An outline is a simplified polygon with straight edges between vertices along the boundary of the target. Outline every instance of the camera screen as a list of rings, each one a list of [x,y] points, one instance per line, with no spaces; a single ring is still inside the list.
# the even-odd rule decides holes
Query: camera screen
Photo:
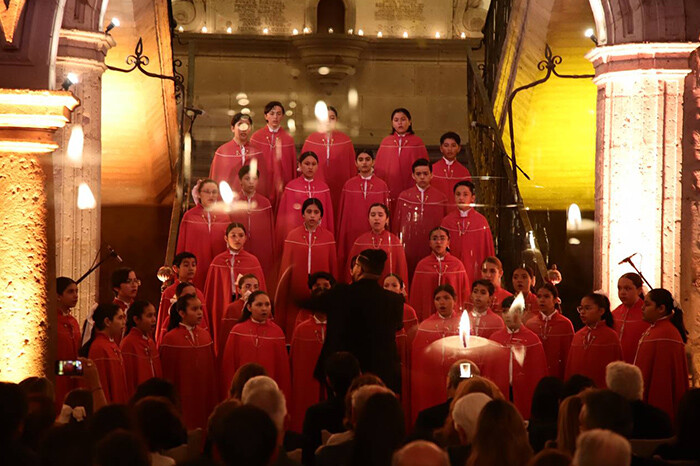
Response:
[[[469,363],[461,363],[460,366],[460,378],[470,378],[472,377],[471,368],[471,364]]]
[[[67,376],[71,376],[82,375],[83,371],[82,362],[78,360],[56,360],[55,374],[60,376],[64,375]]]

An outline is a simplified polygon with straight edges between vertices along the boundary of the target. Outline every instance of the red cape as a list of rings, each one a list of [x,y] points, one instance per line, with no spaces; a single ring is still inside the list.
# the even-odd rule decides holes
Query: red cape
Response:
[[[117,344],[102,333],[97,332],[94,340],[90,347],[88,358],[94,362],[98,371],[101,383],[107,402],[114,404],[126,404],[129,400],[127,389],[124,366],[121,352]]]
[[[302,323],[308,319],[312,317],[313,314],[314,313],[306,309],[299,309],[297,313],[297,316],[295,320],[294,327],[295,330]]]
[[[428,154],[422,139],[414,134],[407,134],[403,137],[400,137],[395,133],[385,137],[381,142],[380,146],[376,154],[375,171],[376,175],[385,181],[389,187],[392,203],[395,203],[400,193],[414,184],[412,177],[412,166],[413,162],[420,158],[428,158]]]
[[[313,151],[319,158],[319,167],[316,176],[319,180],[323,181],[330,187],[334,210],[338,209],[338,204],[343,187],[346,181],[356,175],[357,171],[355,164],[355,150],[351,140],[347,135],[339,131],[332,131],[329,140],[328,133],[315,132],[308,136],[300,152]]]
[[[470,334],[484,338],[489,338],[496,332],[505,328],[505,325],[502,318],[496,314],[491,309],[487,309],[484,315],[480,315],[471,309],[468,313],[470,321]]]
[[[614,328],[618,335],[622,349],[624,361],[631,364],[634,360],[641,335],[650,327],[650,324],[642,319],[643,299],[639,298],[631,308],[627,308],[624,304],[620,304],[616,309],[612,311],[614,322]]]
[[[502,310],[501,306],[504,299],[508,297],[513,296],[509,291],[501,287],[494,288],[495,289],[490,308],[493,312],[499,315],[502,314]]]
[[[135,392],[138,385],[151,378],[158,377],[162,377],[162,372],[159,354],[155,342],[149,335],[145,335],[138,329],[134,327],[130,331],[122,340],[120,346],[122,354],[127,386],[128,394],[130,398]]]
[[[203,289],[209,265],[216,255],[226,250],[225,234],[230,218],[228,214],[219,212],[211,212],[209,217],[200,204],[186,211],[180,224],[176,253],[191,252],[196,256],[197,264],[197,270],[193,282],[198,289]]]
[[[171,307],[175,302],[175,294],[177,286],[180,282],[177,278],[173,284],[166,288],[162,293],[158,311],[157,322],[155,333],[155,342],[159,345],[163,337],[167,331],[167,327],[169,323],[169,312]],[[198,289],[196,289],[197,298],[202,302],[203,308],[203,318],[199,325],[203,330],[209,331],[209,323],[205,297],[203,293]]]
[[[607,388],[605,377],[606,367],[610,362],[622,360],[622,351],[616,332],[601,321],[594,330],[586,325],[574,335],[568,355],[564,379],[568,380],[572,375],[577,374],[585,375],[593,380],[598,388]]]
[[[220,320],[218,333],[216,353],[218,355],[222,355],[229,335],[232,329],[238,322],[242,316],[243,309],[245,305],[245,301],[242,299],[237,299],[229,304]]]
[[[227,393],[235,372],[243,365],[252,362],[262,365],[267,371],[269,376],[275,380],[287,399],[288,406],[290,406],[291,384],[289,362],[284,335],[281,329],[274,323],[268,320],[264,323],[256,323],[250,319],[242,323],[236,324],[229,334],[222,357],[221,371],[223,379],[223,388]]]
[[[412,272],[420,260],[430,253],[429,242],[429,232],[440,224],[446,212],[446,198],[442,193],[431,187],[424,192],[422,202],[420,190],[415,185],[401,193],[397,201],[392,227],[405,246],[407,262],[409,271],[409,276],[412,277]]]
[[[548,371],[548,375],[564,379],[566,362],[568,358],[568,354],[574,334],[573,326],[569,319],[559,313],[559,311],[555,311],[554,315],[549,322],[545,322],[541,313],[526,322],[526,326],[537,335],[542,343],[547,359]]]
[[[313,373],[326,335],[326,323],[317,321],[313,316],[296,327],[291,342],[290,360],[291,366],[292,394],[291,398],[292,402],[289,408],[291,419],[290,430],[301,433],[305,414],[310,406],[321,401],[321,388],[319,382],[315,379]]]
[[[402,390],[401,397],[405,412],[410,414],[410,404],[411,400],[410,393],[410,381],[411,353],[412,347],[418,328],[418,320],[414,309],[409,305],[404,302],[403,311],[403,327],[400,331],[396,333],[396,344],[401,363],[402,385]]]
[[[462,261],[469,277],[475,279],[481,276],[481,265],[484,259],[495,254],[492,235],[486,218],[473,208],[468,210],[466,217],[461,217],[459,210],[454,210],[442,219],[441,225],[450,232],[450,252]]]
[[[411,305],[416,311],[419,321],[423,321],[434,312],[433,291],[440,285],[449,284],[453,286],[457,295],[456,308],[466,302],[469,296],[469,279],[461,262],[448,252],[440,262],[434,254],[429,255],[421,260],[416,267],[411,286],[409,301]]]
[[[160,354],[163,373],[163,377],[175,385],[181,402],[183,420],[188,430],[207,427],[208,418],[218,401],[218,380],[212,341],[208,333],[196,326],[192,333],[184,326],[180,325],[166,334],[160,347]]]
[[[287,338],[291,339],[297,314],[299,309],[297,304],[301,299],[306,299],[311,295],[308,286],[308,275],[316,272],[323,271],[331,273],[334,277],[337,276],[337,256],[334,238],[331,232],[320,225],[312,234],[303,225],[292,230],[288,235],[285,241],[280,269],[280,278],[275,295],[275,321],[284,331]]]
[[[117,297],[116,296],[113,300],[114,305],[115,304],[126,314],[130,306],[133,302],[133,300],[130,302],[126,302],[122,300]],[[116,345],[119,346],[120,342],[124,335],[125,329],[122,329],[122,333],[118,336],[113,339]]]
[[[469,171],[466,167],[456,160],[451,165],[447,165],[446,158],[442,157],[432,165],[433,175],[431,185],[444,194],[448,200],[449,210],[456,209],[454,198],[454,185],[460,181],[471,181],[471,176]]]
[[[356,239],[347,255],[347,261],[340,264],[345,264],[345,272],[343,275],[348,283],[351,281],[350,266],[350,259],[366,249],[381,249],[387,253],[387,259],[381,276],[379,282],[383,283],[384,278],[391,273],[397,274],[404,282],[408,292],[408,269],[404,247],[397,236],[385,229],[381,234],[377,235],[370,231],[362,234]]]
[[[238,177],[239,170],[245,165],[249,165],[253,159],[257,160],[261,175],[259,181],[257,189],[265,197],[272,200],[276,199],[275,180],[275,170],[270,159],[266,159],[262,151],[255,142],[250,141],[244,145],[245,149],[245,155],[241,147],[233,139],[218,148],[215,153],[210,169],[209,177],[217,182],[226,181],[234,192],[240,191],[240,181]]]
[[[273,210],[270,201],[259,193],[255,193],[249,200],[241,190],[238,194],[238,199],[247,204],[247,208],[238,209],[230,214],[231,221],[241,223],[246,227],[247,237],[245,249],[255,256],[259,261],[263,270],[267,281],[271,280],[276,262],[274,234]]]
[[[546,357],[541,342],[535,333],[521,325],[520,329],[512,334],[506,327],[491,334],[490,339],[499,343],[509,349],[509,363],[506,369],[512,375],[511,384],[513,391],[513,402],[520,412],[524,419],[529,419],[534,391],[541,378],[547,376],[547,366]]]
[[[317,178],[311,181],[307,181],[302,175],[287,184],[280,200],[277,212],[276,223],[275,245],[277,251],[281,251],[286,237],[295,228],[303,225],[303,221],[301,209],[305,200],[312,198],[316,198],[320,200],[324,209],[324,214],[321,223],[329,231],[334,232],[334,220],[333,209],[329,187],[325,182]]]
[[[677,412],[679,400],[688,389],[688,371],[685,346],[677,329],[667,318],[656,322],[641,337],[635,359],[633,363],[641,369],[644,383],[644,401],[665,411],[673,421]]]
[[[539,314],[539,305],[537,296],[534,292],[529,292],[525,298],[525,310],[523,314],[522,321],[525,324],[530,318],[535,317]]]
[[[382,203],[388,206],[389,194],[388,188],[385,182],[373,175],[367,181],[358,175],[348,180],[343,187],[337,209],[336,236],[338,247],[339,264],[343,265],[347,263],[349,257],[348,254],[353,244],[358,237],[368,230],[368,215],[371,204]]]
[[[232,301],[232,295],[236,292],[232,282],[238,279],[238,275],[253,274],[258,278],[261,290],[266,290],[266,284],[263,272],[259,262],[255,256],[244,250],[236,254],[233,264],[231,251],[226,251],[216,256],[210,266],[205,287],[205,293],[207,308],[210,314],[211,334],[214,339],[214,349],[218,349],[219,326],[225,310]]]
[[[275,194],[279,193],[287,182],[296,177],[297,159],[295,143],[293,137],[280,127],[277,132],[272,132],[266,124],[252,135],[251,140],[262,153],[261,157],[265,162],[259,167],[263,177],[273,180]]]
[[[70,314],[65,315],[59,311],[57,317],[57,327],[56,351],[55,360],[76,360],[78,357],[78,352],[81,346],[82,341],[82,337],[79,325],[76,319]],[[55,379],[55,397],[56,407],[60,410],[66,394],[73,389],[78,388],[76,380],[71,377],[63,376],[57,376]]]

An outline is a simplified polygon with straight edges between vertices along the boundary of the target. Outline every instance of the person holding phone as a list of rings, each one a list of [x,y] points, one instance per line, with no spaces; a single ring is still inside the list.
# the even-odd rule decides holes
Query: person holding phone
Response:
[[[58,312],[57,321],[56,360],[76,360],[81,344],[81,333],[79,325],[77,321],[71,312],[78,302],[78,287],[76,283],[73,279],[66,277],[58,277],[56,282],[57,300],[57,308]],[[77,387],[76,380],[66,377],[57,377],[55,384],[55,397],[56,409],[60,408],[67,393],[71,390]]]

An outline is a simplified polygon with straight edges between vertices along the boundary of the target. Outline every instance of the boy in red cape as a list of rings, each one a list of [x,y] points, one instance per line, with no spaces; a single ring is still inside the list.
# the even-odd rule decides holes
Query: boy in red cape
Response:
[[[235,300],[234,296],[236,279],[239,275],[252,274],[258,277],[261,289],[266,289],[263,271],[256,257],[243,249],[247,239],[246,230],[243,224],[233,222],[227,228],[226,233],[227,251],[216,256],[210,266],[205,287],[205,293],[207,308],[210,313],[211,334],[214,339],[214,349],[218,348],[219,329],[222,317],[229,304]]]
[[[393,229],[405,246],[409,275],[409,279],[412,279],[412,273],[418,262],[430,252],[425,240],[433,228],[439,226],[446,212],[446,198],[442,193],[431,186],[432,172],[432,166],[428,159],[419,159],[412,164],[412,176],[415,182],[414,186],[401,192],[396,203],[393,222]]]
[[[340,199],[337,205],[336,237],[338,245],[339,264],[344,266],[350,256],[348,254],[356,239],[368,230],[366,219],[372,205],[381,204],[387,205],[389,200],[389,191],[385,182],[373,174],[374,160],[374,153],[370,150],[360,150],[355,157],[355,163],[358,174],[346,181],[340,194]],[[362,248],[359,252],[367,248]]]
[[[126,267],[115,269],[111,276],[111,284],[115,297],[113,301],[125,314],[130,306],[134,301],[138,293],[141,282],[137,277],[136,273],[133,269]],[[119,345],[124,334],[122,333],[113,337],[116,344]],[[124,327],[121,328],[123,332]]]
[[[328,121],[321,124],[322,128],[318,131],[309,135],[302,148],[302,153],[310,151],[317,155],[319,165],[316,177],[327,184],[331,192],[333,210],[337,212],[339,199],[345,182],[354,176],[356,172],[355,163],[355,151],[351,139],[344,133],[335,129],[338,119],[337,109],[329,105],[328,110]]]
[[[410,112],[404,108],[397,108],[391,113],[392,133],[381,141],[377,154],[375,168],[376,174],[387,183],[390,190],[391,201],[390,210],[395,204],[397,198],[402,191],[409,188],[413,183],[411,177],[413,163],[420,158],[428,159],[428,154],[422,139],[415,134],[412,128]]]
[[[78,301],[78,288],[75,281],[67,277],[58,277],[56,282],[57,300],[57,319],[56,360],[77,360],[81,344],[81,333],[79,325],[76,319],[71,315],[71,311],[76,305]],[[77,387],[76,381],[70,377],[55,377],[55,396],[56,408],[60,410],[66,394],[73,389]]]
[[[501,314],[501,303],[508,297],[512,296],[512,294],[502,287],[502,279],[504,271],[500,259],[494,256],[485,258],[481,265],[481,278],[491,281],[494,287],[490,309],[497,314]]]
[[[641,336],[648,330],[650,324],[644,320],[642,310],[644,302],[643,285],[641,277],[635,273],[626,273],[621,276],[618,281],[618,297],[622,302],[612,313],[614,321],[615,329],[619,337],[625,362],[633,363]]]
[[[456,159],[461,149],[461,137],[456,133],[451,131],[444,134],[440,137],[440,151],[443,157],[433,164],[433,178],[432,185],[444,194],[447,199],[451,199],[453,196],[455,184],[462,181],[467,181],[471,182],[471,176],[469,170]],[[451,205],[448,210],[454,210],[455,206]]]
[[[156,326],[156,314],[155,307],[147,301],[137,301],[132,304],[127,312],[126,333],[120,344],[124,365],[129,398],[135,393],[137,386],[151,378],[162,377],[162,370],[158,350],[155,342],[151,336]]]
[[[217,355],[221,355],[227,342],[228,336],[232,328],[236,325],[243,315],[243,310],[246,301],[252,292],[259,290],[259,281],[254,274],[239,275],[236,285],[236,293],[237,299],[228,305],[220,321],[216,352]]]
[[[271,202],[257,191],[259,176],[270,176],[258,170],[257,174],[251,173],[251,166],[247,165],[241,168],[238,173],[241,187],[234,210],[230,214],[231,222],[241,223],[245,226],[247,236],[246,249],[258,259],[265,274],[265,278],[269,281],[272,277],[276,260],[275,251],[273,212]]]
[[[454,199],[457,208],[450,211],[441,221],[441,225],[450,232],[451,239],[451,253],[461,260],[469,276],[473,279],[480,277],[481,265],[484,259],[495,254],[492,235],[487,219],[472,207],[475,201],[475,186],[469,181],[460,181],[454,185],[454,189],[450,193],[448,199]]]
[[[252,135],[251,140],[262,153],[263,164],[258,165],[258,169],[266,169],[266,174],[275,184],[274,189],[275,193],[281,190],[286,183],[296,177],[296,149],[293,137],[282,128],[281,124],[285,114],[285,110],[281,102],[271,101],[264,106],[264,116],[267,124]],[[273,171],[269,171],[271,166]],[[281,186],[276,185],[281,182]]]
[[[176,387],[181,403],[183,420],[188,430],[206,427],[208,418],[218,401],[218,380],[212,340],[208,332],[202,330],[199,326],[203,314],[201,301],[195,296],[183,295],[176,303],[176,312],[171,317],[168,333],[164,336],[160,349],[160,355],[164,378],[170,381]]]
[[[677,413],[678,405],[681,398],[688,389],[688,372],[685,345],[687,338],[687,332],[683,323],[683,314],[681,309],[675,306],[673,297],[669,291],[664,289],[653,289],[645,296],[643,311],[644,320],[651,324],[649,328],[641,337],[635,359],[633,364],[641,369],[644,383],[644,401],[665,411],[673,421]]]
[[[172,284],[163,290],[158,310],[155,336],[156,344],[160,343],[161,336],[165,334],[165,330],[167,327],[166,321],[169,316],[170,307],[174,304],[177,298],[176,293],[177,286],[182,282],[186,282],[194,284],[194,279],[197,274],[198,266],[196,256],[190,252],[184,251],[175,255],[172,267],[177,277]],[[206,307],[203,307],[204,312],[202,321],[200,325],[206,330],[209,330],[208,320]],[[205,301],[204,294],[199,289],[195,288],[196,295],[203,304]]]
[[[564,379],[565,368],[574,333],[573,325],[570,320],[561,314],[558,310],[560,301],[557,289],[552,283],[545,283],[537,292],[539,308],[540,313],[526,322],[526,326],[539,337],[547,357],[548,375]]]
[[[577,374],[583,375],[593,380],[598,388],[606,388],[606,368],[609,363],[622,359],[622,351],[617,334],[613,329],[613,319],[610,309],[610,302],[607,297],[599,293],[590,293],[582,298],[578,311],[584,326],[574,335],[568,355],[564,379],[568,380],[572,375]]]
[[[263,291],[259,290],[252,293],[248,299],[240,322],[233,327],[228,337],[224,351],[221,357],[221,369],[224,394],[228,392],[232,379],[238,368],[247,363],[253,362],[259,364],[265,368],[269,376],[274,379],[289,401],[291,393],[291,384],[289,362],[286,347],[285,337],[280,327],[270,320],[272,316],[272,306],[269,296]]]
[[[545,353],[539,338],[530,330],[522,324],[522,314],[524,305],[520,303],[509,309],[514,302],[514,298],[506,298],[502,304],[505,327],[493,333],[489,338],[509,349],[509,358],[508,369],[510,385],[512,389],[512,400],[524,419],[529,419],[533,395],[539,380],[547,375],[547,365]]]
[[[441,227],[435,227],[428,234],[431,254],[421,260],[416,267],[411,284],[409,299],[410,304],[416,311],[419,322],[425,320],[433,310],[433,292],[437,286],[448,284],[455,290],[458,303],[464,303],[469,297],[469,278],[461,262],[448,252],[450,241],[449,232]]]
[[[500,330],[504,329],[505,326],[502,318],[497,315],[491,310],[490,306],[493,300],[494,287],[490,281],[485,279],[480,279],[473,282],[470,296],[471,302],[471,309],[469,309],[470,329],[470,334],[485,338],[490,338],[492,334]]]

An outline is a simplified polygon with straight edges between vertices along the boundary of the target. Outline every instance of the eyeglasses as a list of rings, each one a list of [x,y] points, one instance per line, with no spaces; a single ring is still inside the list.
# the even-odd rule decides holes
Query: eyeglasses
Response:
[[[202,190],[201,189],[200,194],[214,195],[218,195],[220,193],[216,190]]]
[[[141,281],[138,279],[129,279],[124,282],[124,283],[131,284],[129,285],[134,284],[138,286],[142,285],[141,284]]]
[[[583,313],[581,312],[587,311],[591,309],[591,307],[587,306],[586,307],[582,306],[577,306],[576,309],[578,313]]]

